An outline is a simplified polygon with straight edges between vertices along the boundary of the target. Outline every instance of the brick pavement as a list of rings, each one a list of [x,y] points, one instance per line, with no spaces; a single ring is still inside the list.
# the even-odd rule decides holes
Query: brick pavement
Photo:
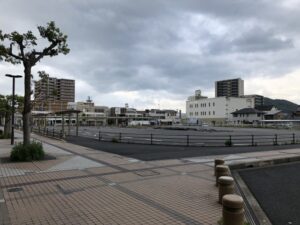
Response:
[[[218,194],[213,173],[213,164],[214,156],[169,160],[150,161],[146,162],[78,146],[57,140],[53,140],[33,135],[33,137],[43,142],[47,153],[56,158],[39,162],[18,163],[0,162],[0,184],[1,188],[0,199],[0,220],[1,224],[108,224],[216,224],[221,217],[221,206],[217,203]],[[221,157],[225,158],[228,164],[246,162],[274,157],[279,158],[289,156],[300,156],[300,149],[294,150],[279,150],[271,152],[248,153]],[[9,140],[0,140],[0,157],[8,156],[10,147]]]

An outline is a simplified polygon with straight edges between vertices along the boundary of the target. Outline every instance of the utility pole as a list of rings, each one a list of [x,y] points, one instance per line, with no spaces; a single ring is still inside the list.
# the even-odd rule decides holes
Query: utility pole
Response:
[[[11,145],[15,144],[14,143],[14,121],[15,105],[15,80],[16,78],[20,78],[23,76],[19,75],[15,75],[7,74],[5,76],[9,77],[13,79],[12,90],[12,119],[11,124],[12,122],[11,131]]]

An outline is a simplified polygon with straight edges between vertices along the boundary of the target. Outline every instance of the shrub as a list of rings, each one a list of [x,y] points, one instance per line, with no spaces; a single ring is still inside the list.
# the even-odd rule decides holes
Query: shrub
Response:
[[[112,140],[112,142],[117,143],[120,141],[115,137],[113,137]]]
[[[225,146],[228,146],[229,147],[233,145],[232,141],[230,140],[232,139],[227,139],[225,142]]]
[[[6,134],[6,136],[1,129],[0,131],[0,139],[9,139],[11,137],[10,134]]]
[[[23,145],[23,143],[22,142],[15,145],[12,150],[11,152],[10,159],[12,161],[27,161],[40,160],[44,159],[45,154],[43,148],[42,143],[34,141],[27,145]]]

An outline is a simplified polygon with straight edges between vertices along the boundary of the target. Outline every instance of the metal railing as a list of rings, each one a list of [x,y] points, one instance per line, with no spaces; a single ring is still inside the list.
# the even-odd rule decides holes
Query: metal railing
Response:
[[[148,144],[153,145],[157,144],[164,145],[192,146],[247,146],[270,145],[283,145],[300,143],[300,137],[293,133],[289,134],[285,134],[255,135],[225,135],[221,134],[211,135],[203,135],[189,134],[185,135],[157,134],[152,134],[154,133],[147,134],[112,132],[103,132],[99,131],[98,136],[98,141],[107,141],[123,143],[127,143]]]
[[[210,146],[250,146],[283,145],[300,144],[300,135],[295,133],[283,134],[272,134],[264,135],[244,134],[237,135],[223,134],[188,134],[184,135],[180,134],[169,134],[147,133],[137,133],[115,132],[109,132],[99,131],[98,134],[92,136],[92,135],[81,134],[78,136],[83,137],[96,139],[99,141],[103,141],[119,143],[145,144],[154,145],[160,145],[193,146],[197,146],[201,147]],[[74,132],[68,133],[63,134],[62,130],[58,128],[43,128],[33,127],[32,131],[39,134],[50,137],[58,138],[62,139],[69,135],[75,136]]]
[[[63,134],[61,129],[56,129],[53,127],[54,128],[38,127],[32,127],[31,132],[39,134],[45,136],[55,138],[63,139],[65,136]]]

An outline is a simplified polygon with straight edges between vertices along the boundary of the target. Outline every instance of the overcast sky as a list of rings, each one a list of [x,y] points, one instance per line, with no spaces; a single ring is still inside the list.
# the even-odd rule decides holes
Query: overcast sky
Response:
[[[245,94],[261,94],[267,97],[288,99],[300,105],[300,0],[277,1],[271,0],[252,1],[246,0],[108,0],[53,0],[49,1],[33,0],[0,0],[0,29],[5,33],[15,31],[24,32],[31,30],[38,35],[36,27],[52,20],[68,37],[68,41],[71,52],[67,55],[43,59],[33,70],[34,79],[38,78],[37,71],[44,70],[52,76],[59,78],[70,78],[76,80],[76,101],[85,101],[89,95],[97,105],[122,106],[126,103],[135,108],[168,108],[185,110],[185,101],[188,96],[193,94],[195,89],[201,89],[203,94],[210,97],[214,97],[214,81],[240,77],[245,80]],[[11,80],[5,77],[4,73],[23,74],[23,66],[15,66],[0,61],[0,93],[8,95],[11,91]],[[23,94],[23,80],[17,80],[17,94]]]

